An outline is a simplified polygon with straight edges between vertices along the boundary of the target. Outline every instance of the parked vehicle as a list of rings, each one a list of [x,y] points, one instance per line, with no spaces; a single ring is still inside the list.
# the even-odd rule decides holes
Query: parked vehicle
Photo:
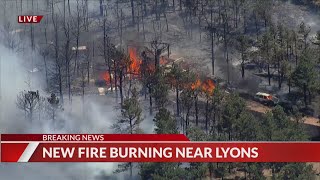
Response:
[[[278,104],[279,103],[279,99],[276,97],[270,94],[266,93],[259,92],[254,96],[254,100],[255,100],[263,104],[270,106],[274,106]]]

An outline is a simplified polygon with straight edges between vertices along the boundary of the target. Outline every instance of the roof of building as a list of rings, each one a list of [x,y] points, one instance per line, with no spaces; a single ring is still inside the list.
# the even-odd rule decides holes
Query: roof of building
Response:
[[[74,51],[77,50],[81,51],[82,50],[86,50],[88,48],[85,46],[79,46],[78,48],[76,47],[72,47],[73,52]]]

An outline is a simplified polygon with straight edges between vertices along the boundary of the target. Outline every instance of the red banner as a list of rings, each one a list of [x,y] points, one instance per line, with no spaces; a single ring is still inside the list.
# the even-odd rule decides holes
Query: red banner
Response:
[[[319,153],[320,147],[320,143],[310,142],[191,142],[183,135],[126,135],[96,134],[96,141],[90,141],[86,140],[91,136],[81,134],[80,136],[72,135],[68,135],[63,138],[79,137],[77,140],[71,140],[67,141],[61,137],[56,136],[56,141],[49,140],[45,141],[48,135],[1,135],[1,162],[320,162],[320,157]],[[100,140],[102,136],[105,140]],[[172,140],[177,137],[176,141]]]

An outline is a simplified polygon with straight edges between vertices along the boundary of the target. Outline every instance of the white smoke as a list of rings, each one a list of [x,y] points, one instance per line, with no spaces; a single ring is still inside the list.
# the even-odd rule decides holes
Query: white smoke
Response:
[[[67,108],[61,115],[63,123],[61,128],[53,128],[49,120],[41,118],[31,123],[25,120],[23,112],[17,108],[16,104],[17,94],[24,90],[39,90],[41,96],[48,96],[42,89],[40,77],[35,73],[31,73],[28,58],[23,58],[0,44],[0,69],[1,89],[0,93],[1,97],[0,102],[0,133],[88,133],[111,133],[110,126],[114,117],[113,102],[107,105],[95,100],[102,98],[91,97],[85,98],[85,108],[82,107],[81,97],[75,97],[71,108]],[[0,168],[1,179],[5,179],[18,180],[23,179],[27,180],[36,179],[58,179],[63,180],[78,179],[76,180],[94,179],[102,170],[107,174],[111,174],[115,169],[117,164],[113,163],[58,163],[54,164],[44,163],[37,163],[35,164],[3,164]],[[86,109],[85,114],[82,110]]]

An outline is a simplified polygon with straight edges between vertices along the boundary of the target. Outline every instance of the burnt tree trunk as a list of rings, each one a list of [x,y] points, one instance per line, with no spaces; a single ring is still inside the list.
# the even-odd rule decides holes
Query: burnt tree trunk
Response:
[[[209,119],[209,102],[208,98],[206,102],[205,113],[205,125],[206,133],[208,133]]]
[[[111,89],[111,92],[113,92],[113,88],[112,77],[112,72],[111,70],[112,66],[111,68],[112,64],[111,61],[111,57],[110,46],[111,48],[110,43],[110,41],[108,37],[107,38],[107,61],[108,65],[109,81]]]
[[[271,84],[271,76],[270,69],[270,65],[269,62],[267,66],[269,67],[267,67],[268,71],[268,83],[270,87]]]
[[[132,22],[134,25],[135,21],[135,17],[134,6],[134,0],[130,0],[131,4],[131,8],[132,18]]]
[[[74,70],[74,74],[78,74],[78,63],[77,65],[78,61],[79,49],[78,50],[80,38],[80,14],[79,3],[77,0],[77,24],[76,39],[76,50],[75,61]]]
[[[177,116],[180,116],[179,100],[179,87],[177,84],[176,89],[176,104]]]
[[[212,75],[214,75],[215,69],[215,61],[214,46],[214,37],[213,22],[213,10],[211,9],[210,13],[211,19],[211,23],[210,32],[211,38],[210,36],[211,40],[211,53],[212,69]]]
[[[291,91],[291,78],[288,78],[288,88],[289,88],[288,92],[290,95]]]
[[[152,105],[153,107],[152,100],[152,89],[150,85],[149,86],[148,88],[149,92],[149,100],[150,110],[150,114],[152,114]]]
[[[113,64],[114,72],[113,70],[114,74],[114,84],[116,95],[117,98],[118,92],[117,93],[118,86],[118,81],[117,83],[118,79],[117,74],[116,68],[117,69],[116,61],[114,60],[113,59]]]
[[[186,119],[185,120],[185,124],[186,128],[185,126],[186,134],[187,136],[188,134],[189,120],[190,112],[190,108],[187,108]]]
[[[241,73],[243,80],[245,76],[245,67],[244,63],[241,63]]]
[[[309,99],[309,103],[310,105],[312,101],[312,97],[310,89],[308,87],[308,95]]]
[[[196,122],[196,126],[198,126],[199,120],[199,114],[198,110],[199,112],[198,103],[198,95],[195,95],[195,110]]]
[[[244,51],[242,47],[242,49],[241,52],[242,50],[241,55],[242,60],[241,65],[241,75],[243,79],[245,76],[245,66]]]
[[[123,70],[120,70],[119,75],[119,87],[120,95],[121,105],[123,105]]]
[[[103,16],[103,0],[100,0],[100,16]]]
[[[308,105],[307,100],[307,85],[305,84],[303,84],[303,88],[304,98],[305,107],[309,106]]]

